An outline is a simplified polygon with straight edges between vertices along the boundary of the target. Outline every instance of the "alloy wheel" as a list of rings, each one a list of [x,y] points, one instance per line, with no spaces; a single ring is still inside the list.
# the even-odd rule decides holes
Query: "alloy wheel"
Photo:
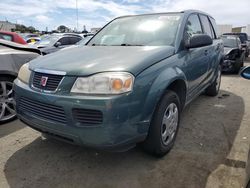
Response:
[[[9,81],[0,81],[0,122],[8,121],[16,116],[15,107],[15,102],[13,96],[13,83]]]

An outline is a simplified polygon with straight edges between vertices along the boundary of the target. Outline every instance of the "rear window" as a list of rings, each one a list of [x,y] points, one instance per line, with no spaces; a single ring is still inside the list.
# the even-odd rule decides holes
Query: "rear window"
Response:
[[[12,41],[13,41],[13,37],[11,35],[0,33],[0,38],[5,40]]]
[[[223,40],[224,47],[234,48],[238,47],[238,45],[237,38],[232,36],[222,36],[222,40]]]
[[[235,35],[239,36],[240,39],[242,43],[245,43],[248,39],[248,35],[245,33],[226,33],[223,35]]]

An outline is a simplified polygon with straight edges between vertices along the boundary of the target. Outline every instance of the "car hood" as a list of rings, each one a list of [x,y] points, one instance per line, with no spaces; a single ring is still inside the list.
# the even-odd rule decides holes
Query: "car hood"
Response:
[[[74,48],[57,52],[34,60],[30,62],[30,70],[41,69],[59,71],[66,72],[66,75],[83,76],[94,74],[99,72],[114,71],[124,71],[129,72],[136,75],[146,68],[159,61],[173,55],[175,51],[174,47],[168,46],[155,47],[151,46],[144,47],[134,46],[86,46],[79,48]]]
[[[237,49],[237,48],[224,47],[224,53],[225,55],[229,54],[232,50]]]

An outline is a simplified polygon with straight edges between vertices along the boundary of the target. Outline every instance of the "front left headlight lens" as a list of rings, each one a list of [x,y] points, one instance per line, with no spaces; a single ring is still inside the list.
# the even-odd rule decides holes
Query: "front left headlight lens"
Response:
[[[22,66],[19,71],[18,75],[18,79],[23,82],[27,84],[29,83],[30,75],[31,75],[31,71],[29,69],[29,64],[27,63],[23,65]]]
[[[132,74],[125,72],[107,72],[105,73],[101,73],[88,77],[79,77],[75,82],[71,90],[72,93],[95,94],[119,94],[128,92],[132,91],[134,81],[134,77]]]

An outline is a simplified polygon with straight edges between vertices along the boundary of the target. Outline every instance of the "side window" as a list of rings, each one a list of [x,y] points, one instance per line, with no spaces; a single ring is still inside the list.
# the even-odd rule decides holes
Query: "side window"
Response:
[[[215,38],[218,38],[218,36],[219,38],[217,25],[214,19],[210,17],[209,18],[209,19],[211,23],[212,27],[214,31]]]
[[[61,43],[61,45],[69,45],[70,44],[69,37],[64,37],[60,39],[57,41]]]
[[[204,32],[204,34],[206,34],[210,36],[212,38],[214,38],[214,35],[213,37],[212,32],[210,24],[207,16],[203,15],[200,15],[201,21],[203,26]]]
[[[13,37],[10,35],[4,34],[0,34],[0,38],[5,40],[12,41],[13,41]]]
[[[238,45],[241,45],[241,42],[239,38],[237,36],[237,41]]]
[[[202,32],[202,30],[200,22],[198,15],[194,14],[190,15],[186,24],[185,31],[185,38],[188,37],[190,37],[195,34],[201,34]]]
[[[75,44],[81,40],[81,38],[79,37],[69,37],[70,43],[71,44]]]

